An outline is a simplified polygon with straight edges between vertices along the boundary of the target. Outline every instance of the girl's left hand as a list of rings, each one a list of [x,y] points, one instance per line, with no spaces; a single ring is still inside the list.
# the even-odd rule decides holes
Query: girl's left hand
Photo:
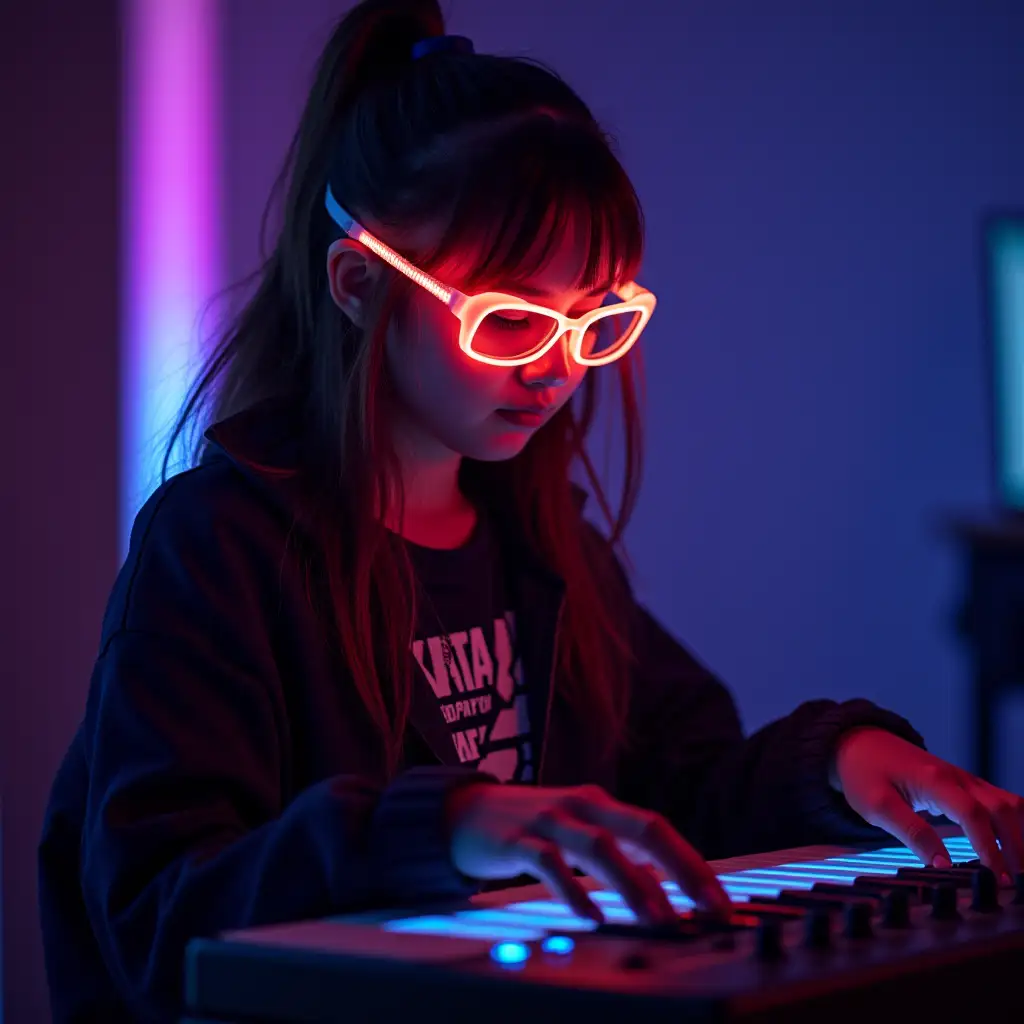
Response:
[[[1024,799],[992,785],[932,755],[892,733],[871,726],[851,729],[839,739],[830,769],[830,783],[843,794],[853,810],[870,823],[884,829],[903,842],[926,863],[937,867],[950,867],[949,855],[934,828],[916,812],[924,811],[945,816],[960,825],[982,862],[1001,877],[1024,870]]]

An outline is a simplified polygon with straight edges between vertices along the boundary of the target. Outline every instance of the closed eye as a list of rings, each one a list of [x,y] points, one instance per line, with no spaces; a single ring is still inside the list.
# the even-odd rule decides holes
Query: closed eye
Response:
[[[494,313],[488,318],[494,325],[503,330],[521,330],[529,327],[530,323],[530,318],[528,314],[518,315],[520,316],[500,314]]]

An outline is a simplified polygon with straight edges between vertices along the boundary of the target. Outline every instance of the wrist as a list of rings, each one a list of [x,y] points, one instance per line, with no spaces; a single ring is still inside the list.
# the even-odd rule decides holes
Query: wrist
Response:
[[[884,732],[888,731],[877,726],[866,725],[862,726],[855,726],[845,731],[838,736],[833,746],[832,752],[828,761],[828,781],[831,788],[839,793],[843,792],[842,781],[839,773],[840,761],[841,756],[848,748],[849,743],[856,737],[865,733]]]
[[[493,783],[478,781],[472,781],[454,788],[447,796],[444,803],[443,814],[446,835],[450,843],[455,826],[464,815],[468,807],[480,794],[485,788]]]

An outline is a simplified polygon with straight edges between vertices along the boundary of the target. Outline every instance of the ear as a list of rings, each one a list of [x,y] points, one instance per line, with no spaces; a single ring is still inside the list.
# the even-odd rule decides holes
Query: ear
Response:
[[[382,262],[360,242],[347,238],[335,240],[328,249],[327,262],[327,275],[332,299],[341,311],[358,327],[363,327],[369,300],[380,280],[384,270]]]

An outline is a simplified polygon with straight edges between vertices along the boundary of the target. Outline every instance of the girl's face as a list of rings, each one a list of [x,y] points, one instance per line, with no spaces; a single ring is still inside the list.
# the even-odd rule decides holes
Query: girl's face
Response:
[[[531,438],[571,398],[588,370],[574,361],[568,350],[568,336],[564,336],[547,354],[532,363],[508,367],[494,366],[468,357],[458,346],[460,322],[438,298],[414,285],[404,311],[392,318],[386,344],[387,364],[397,404],[397,427],[402,448],[432,462],[454,455],[490,462],[517,456]],[[493,287],[575,316],[600,306],[607,291],[587,294],[573,287],[587,255],[571,232],[553,251],[546,265],[527,282],[513,286],[495,282]],[[468,267],[451,263],[431,271],[444,283],[467,292]],[[344,275],[332,265],[331,280],[336,302],[344,308],[338,286]],[[370,264],[363,269],[372,274]]]

